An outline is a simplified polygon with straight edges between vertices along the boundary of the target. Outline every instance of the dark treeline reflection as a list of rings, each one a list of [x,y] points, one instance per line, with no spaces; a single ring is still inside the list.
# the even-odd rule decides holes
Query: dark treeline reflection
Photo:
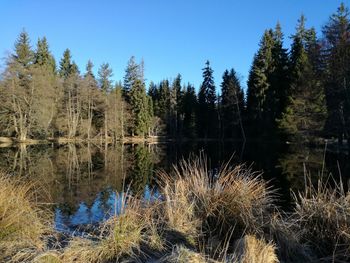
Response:
[[[252,166],[253,170],[262,171],[265,179],[269,180],[280,196],[279,201],[281,206],[286,207],[291,204],[290,190],[303,190],[305,172],[309,173],[312,179],[316,182],[319,177],[326,179],[331,174],[337,178],[341,174],[343,180],[347,181],[350,170],[349,157],[345,154],[334,152],[329,149],[317,148],[308,148],[304,146],[266,143],[218,142],[190,142],[170,144],[131,144],[101,145],[89,144],[77,145],[73,144],[59,145],[26,145],[0,148],[0,167],[7,173],[24,180],[31,180],[39,183],[43,190],[42,201],[48,203],[53,203],[55,211],[55,221],[57,228],[65,230],[74,229],[78,225],[96,223],[114,213],[118,212],[119,195],[124,189],[142,195],[146,198],[157,198],[156,181],[155,172],[162,169],[169,171],[171,167],[182,159],[201,152],[206,153],[209,161],[209,167],[215,169],[228,160],[234,165],[243,162]]]

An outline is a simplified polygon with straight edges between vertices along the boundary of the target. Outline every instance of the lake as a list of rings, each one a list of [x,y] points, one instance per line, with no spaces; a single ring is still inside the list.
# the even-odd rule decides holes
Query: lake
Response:
[[[27,145],[0,147],[0,168],[6,173],[24,180],[32,180],[40,185],[43,195],[38,197],[42,203],[47,203],[54,211],[54,223],[57,230],[67,232],[76,231],[89,224],[96,224],[118,211],[119,194],[127,189],[134,194],[142,195],[147,199],[158,198],[156,172],[160,170],[168,171],[183,158],[187,158],[191,155],[206,154],[210,168],[215,169],[229,160],[232,165],[244,162],[254,170],[263,172],[264,179],[268,180],[279,196],[278,203],[285,210],[292,206],[291,191],[304,190],[304,176],[305,172],[309,173],[315,182],[320,177],[327,179],[330,173],[337,180],[341,177],[346,183],[350,176],[350,159],[348,154],[328,149],[332,147],[309,148],[303,145],[292,145],[272,143],[212,142],[194,142],[188,141],[183,143],[104,145],[87,144],[43,145]]]

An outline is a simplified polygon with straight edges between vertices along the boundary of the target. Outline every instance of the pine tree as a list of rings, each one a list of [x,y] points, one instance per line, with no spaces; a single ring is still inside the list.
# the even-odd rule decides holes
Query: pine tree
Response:
[[[31,49],[30,43],[30,39],[28,34],[24,29],[20,34],[15,44],[15,52],[13,56],[12,56],[14,60],[15,61],[21,66],[24,68],[28,68],[33,61],[33,52]]]
[[[131,107],[133,116],[132,135],[145,136],[150,128],[151,118],[152,117],[150,113],[151,109],[149,104],[150,102],[149,98],[146,93],[144,83],[143,84],[139,78],[133,84],[129,92],[130,100]]]
[[[49,49],[49,45],[48,45],[46,37],[44,37],[41,39],[39,38],[37,43],[37,47],[36,51],[34,55],[34,64],[41,66],[44,66],[50,68],[54,73],[56,70],[56,63],[54,58]]]
[[[286,107],[288,93],[290,84],[289,75],[289,60],[288,56],[287,49],[283,48],[283,35],[280,24],[278,22],[275,29],[273,32],[272,65],[271,71],[268,76],[268,81],[270,86],[267,92],[265,107],[265,116],[264,121],[267,125],[269,134],[270,136],[274,134],[277,130],[277,121],[282,115]]]
[[[140,65],[137,64],[133,55],[128,62],[127,67],[125,71],[124,81],[123,90],[124,95],[128,101],[129,99],[129,93],[134,84],[138,79],[142,81],[140,82],[143,82],[143,78],[142,80],[143,74],[143,69],[140,69]]]
[[[248,122],[250,135],[256,136],[259,130],[259,136],[267,130],[266,125],[264,121],[266,106],[266,102],[268,90],[271,86],[269,82],[269,76],[271,73],[273,60],[272,56],[273,42],[273,30],[266,30],[260,42],[258,52],[255,54],[252,65],[249,75],[247,86],[248,86],[247,95],[247,111],[249,123]]]
[[[274,136],[277,131],[277,121],[285,110],[290,82],[289,84],[288,70],[289,64],[287,50],[283,48],[283,36],[279,22],[274,30],[266,30],[261,41],[259,50],[255,56],[248,80],[247,107],[249,122],[249,129],[252,135],[257,136],[256,132],[259,131],[259,135],[270,136]]]
[[[30,40],[29,36],[24,29],[20,34],[15,43],[15,52],[11,57],[13,58],[9,62],[10,67],[17,72],[19,84],[21,86],[28,90],[31,82],[30,71],[33,61],[33,52],[30,45]]]
[[[226,70],[223,75],[223,80],[221,86],[221,116],[223,135],[224,138],[241,138],[244,136],[244,132],[242,132],[242,116],[241,114],[244,108],[244,94],[237,76],[235,71],[232,68],[230,71]]]
[[[86,67],[86,72],[84,76],[85,77],[89,76],[90,77],[94,79],[95,79],[95,78],[94,74],[92,70],[94,65],[93,64],[91,60],[88,60]]]
[[[132,136],[135,135],[144,136],[149,133],[153,114],[153,110],[150,98],[147,96],[145,87],[144,78],[144,63],[142,59],[141,64],[137,64],[135,61],[135,57],[132,56],[128,62],[125,72],[123,90],[123,94],[126,101],[128,103],[131,114],[129,124],[129,129]]]
[[[104,111],[103,109],[104,115],[104,129],[105,141],[107,144],[108,136],[108,129],[109,131],[108,121],[109,117],[108,112],[109,106],[108,96],[111,91],[112,87],[112,81],[109,79],[113,76],[112,71],[108,63],[103,63],[100,67],[99,72],[98,70],[99,82],[99,86],[101,91],[102,91],[104,99]]]
[[[168,80],[164,80],[160,83],[159,87],[159,91],[158,110],[157,115],[162,119],[165,124],[169,127],[170,104],[170,87],[169,82]]]
[[[323,29],[324,41],[324,51],[326,59],[326,78],[325,82],[326,88],[326,96],[328,116],[326,124],[326,130],[329,135],[338,137],[339,142],[342,143],[343,137],[347,137],[350,148],[350,30],[349,11],[344,4],[341,4],[336,13],[331,16],[328,22]]]
[[[190,84],[187,84],[187,85],[184,92],[183,99],[181,105],[181,111],[180,111],[183,116],[183,132],[185,136],[185,137],[192,138],[196,137],[196,115],[198,103],[197,101],[197,97],[195,92],[195,88]]]
[[[99,71],[98,72],[99,80],[99,84],[100,88],[104,94],[108,94],[112,89],[112,82],[110,78],[113,76],[112,68],[111,70],[109,63],[103,63],[100,67]]]
[[[182,97],[181,84],[181,76],[179,73],[173,82],[172,85],[170,92],[170,119],[169,132],[170,130],[172,136],[174,137],[179,136],[182,124],[181,121],[179,113],[179,109],[181,102]]]
[[[77,72],[77,66],[71,62],[71,54],[69,49],[66,49],[63,54],[63,56],[60,62],[59,73],[59,74],[63,79],[67,79],[71,74],[73,74]]]
[[[198,96],[198,115],[197,119],[198,123],[198,133],[199,137],[206,138],[213,138],[217,136],[217,118],[216,103],[217,101],[215,83],[214,85],[213,71],[210,66],[209,60],[205,65],[206,65],[203,69],[203,81],[200,88]]]
[[[305,29],[305,17],[302,15],[298,22],[291,49],[290,62],[290,66],[291,84],[286,109],[279,121],[279,126],[289,139],[301,141],[311,141],[317,135],[319,136],[323,128],[326,113],[325,102],[325,98],[322,85],[318,74],[317,67],[312,64],[311,59],[316,59],[315,46],[316,41],[314,31]]]

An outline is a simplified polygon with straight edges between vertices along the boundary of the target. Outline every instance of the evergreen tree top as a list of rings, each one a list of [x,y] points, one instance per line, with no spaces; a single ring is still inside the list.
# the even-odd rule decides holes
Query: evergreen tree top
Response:
[[[300,18],[298,19],[296,28],[296,32],[293,36],[292,34],[292,38],[298,38],[302,40],[306,39],[307,33],[305,26],[306,22],[306,19],[304,15],[302,14]]]
[[[343,4],[345,3],[341,3],[340,7],[338,8],[336,13],[332,14],[329,19],[329,22],[325,25],[323,29],[323,33],[328,43],[332,46],[336,46],[340,41],[344,42],[348,42],[350,38],[350,24],[349,17],[350,13],[348,8]]]
[[[100,86],[101,90],[105,92],[106,93],[110,92],[112,88],[112,83],[110,79],[113,76],[112,69],[111,69],[109,64],[107,63],[103,63],[100,67],[98,71],[99,81]]]
[[[63,56],[60,62],[60,66],[59,70],[60,76],[66,79],[67,79],[71,72],[72,67],[71,58],[71,54],[69,49],[68,48],[64,51]]]
[[[131,89],[137,79],[141,80],[143,83],[143,64],[141,64],[141,66],[136,63],[135,58],[133,55],[129,60],[127,66],[125,70],[124,83],[124,91],[127,92]]]
[[[93,64],[91,60],[88,60],[86,67],[86,70],[85,77],[89,76],[95,79],[95,77],[92,70],[94,65]]]
[[[38,64],[37,65],[50,67],[54,73],[56,70],[56,63],[54,58],[49,49],[49,46],[46,37],[42,37],[44,38],[39,38],[37,42],[37,46],[36,51],[34,55],[34,64]]]
[[[279,21],[278,21],[275,27],[275,30],[273,31],[273,35],[275,42],[280,43],[284,42],[283,41],[283,36],[284,38],[281,25]]]
[[[203,70],[202,76],[203,74],[203,81],[200,88],[199,95],[199,100],[203,103],[214,105],[215,105],[217,97],[216,96],[216,88],[214,82],[213,71],[211,67],[210,68],[210,63],[207,59],[205,66],[202,70]]]
[[[20,34],[15,43],[15,53],[13,56],[14,59],[23,66],[26,67],[32,62],[33,58],[33,52],[31,49],[30,43],[30,39],[28,34],[23,28],[23,30]]]

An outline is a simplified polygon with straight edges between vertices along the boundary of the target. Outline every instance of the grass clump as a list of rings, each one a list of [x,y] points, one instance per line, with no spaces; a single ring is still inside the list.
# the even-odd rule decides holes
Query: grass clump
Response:
[[[243,165],[232,167],[225,165],[219,170],[208,169],[206,159],[202,156],[181,162],[175,166],[172,173],[159,173],[159,200],[149,201],[124,193],[120,198],[116,198],[115,215],[101,224],[91,236],[79,237],[67,237],[69,242],[65,247],[48,248],[47,235],[53,231],[48,223],[46,212],[38,206],[33,185],[24,185],[5,176],[0,176],[0,262],[75,263],[101,263],[126,261],[139,262],[236,262],[242,263],[255,262],[319,262],[323,261],[348,262],[350,258],[350,197],[341,183],[331,186],[320,181],[316,187],[307,181],[305,192],[295,194],[295,210],[288,213],[281,213],[275,203],[276,194],[262,178],[260,174],[252,172],[250,168]]]
[[[235,244],[236,250],[234,254],[231,259],[233,262],[242,263],[252,263],[250,262],[259,263],[278,263],[279,261],[276,254],[276,249],[275,245],[271,242],[267,243],[264,240],[258,239],[254,236],[250,235],[246,235],[244,238],[237,240]]]
[[[215,236],[222,240],[227,237],[227,233],[234,231],[232,238],[239,238],[246,232],[254,234],[256,233],[263,234],[264,226],[269,223],[269,217],[272,211],[276,209],[273,203],[274,197],[274,193],[260,177],[258,174],[252,173],[250,169],[243,166],[229,167],[228,165],[224,166],[218,171],[213,171],[208,169],[205,158],[195,158],[189,161],[182,161],[178,166],[174,167],[174,174],[160,173],[161,185],[161,190],[164,196],[164,213],[168,226],[182,233],[195,235],[198,237],[203,231],[206,235]]]
[[[44,234],[50,230],[50,225],[47,214],[44,210],[39,208],[36,201],[36,192],[34,189],[34,184],[24,184],[14,180],[2,174],[0,176],[0,184],[1,188],[0,193],[0,262],[15,261],[21,262],[31,258],[38,251],[45,249],[45,243],[43,239]]]
[[[59,253],[54,251],[48,251],[41,254],[40,254],[34,258],[33,263],[63,263],[63,262]]]
[[[205,263],[209,262],[203,255],[197,252],[195,252],[185,247],[180,245],[181,246],[175,246],[171,254],[167,256],[162,259],[162,262],[173,263]]]
[[[308,244],[311,249],[315,252],[317,257],[326,261],[331,259],[335,261],[346,261],[350,260],[350,194],[344,190],[343,184],[334,182],[333,187],[328,183],[323,183],[320,179],[316,187],[312,185],[311,180],[306,180],[306,189],[304,193],[298,193],[298,195],[294,195],[296,204],[295,215],[298,221],[299,228],[303,241]]]
[[[129,200],[127,202],[123,201],[120,214],[112,217],[102,224],[100,236],[91,239],[81,238],[73,239],[63,254],[63,262],[106,262],[118,260],[127,257],[132,258],[136,252],[140,251],[140,245],[145,239],[144,233],[147,228],[149,211],[142,207],[140,200],[129,197],[122,200]]]
[[[282,215],[275,203],[276,195],[268,183],[261,178],[261,174],[252,172],[250,168],[243,165],[239,165],[232,167],[227,164],[216,170],[210,170],[207,166],[207,160],[202,156],[188,161],[183,160],[173,170],[170,174],[164,172],[160,174],[161,188],[164,197],[162,209],[167,226],[193,238],[196,250],[201,252],[210,258],[225,262],[227,261],[227,255],[235,252],[236,242],[246,235],[245,242],[263,247],[262,240],[267,240],[266,247],[270,248],[270,258],[279,258],[285,262],[301,261],[305,262],[311,259],[306,245],[301,242],[301,236],[298,218],[294,215]],[[262,263],[265,254],[257,255]],[[236,257],[237,262],[250,262],[242,259]],[[257,241],[253,243],[253,236]]]

